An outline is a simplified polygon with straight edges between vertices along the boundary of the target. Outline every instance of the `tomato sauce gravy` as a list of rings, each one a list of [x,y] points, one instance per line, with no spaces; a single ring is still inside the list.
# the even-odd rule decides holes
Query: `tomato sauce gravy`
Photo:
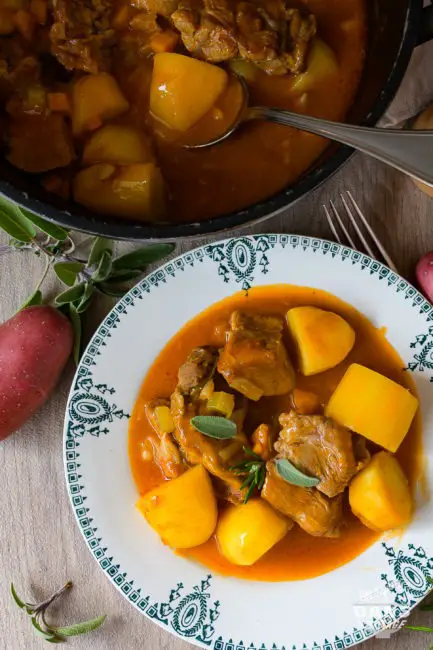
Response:
[[[411,377],[405,370],[403,362],[385,337],[385,328],[377,328],[358,311],[329,293],[311,288],[285,285],[252,288],[248,293],[238,293],[208,308],[189,322],[168,342],[151,367],[143,383],[132,414],[129,429],[129,454],[132,473],[139,493],[144,494],[164,480],[159,468],[152,462],[143,458],[142,443],[152,431],[144,412],[144,404],[154,398],[170,396],[176,386],[178,369],[195,346],[220,344],[216,339],[215,326],[227,321],[232,311],[239,309],[256,313],[285,315],[288,309],[302,305],[312,305],[338,313],[350,323],[356,332],[355,345],[345,361],[335,368],[314,376],[306,377],[297,372],[297,387],[318,394],[323,404],[327,403],[348,365],[354,362],[362,364],[386,376],[416,393]],[[312,537],[297,526],[290,530],[286,537],[251,567],[234,566],[221,556],[214,537],[202,546],[180,552],[182,556],[198,562],[219,573],[247,579],[267,581],[285,581],[311,578],[328,572],[357,557],[378,539],[379,534],[365,527],[351,512],[347,503],[341,537],[335,539]],[[405,471],[413,491],[421,476],[423,459],[422,452],[421,419],[417,414],[410,430],[396,455]],[[289,395],[262,399],[256,404],[251,405],[247,424],[253,426],[267,420],[270,415],[290,409]],[[289,341],[285,341],[293,359],[295,358]]]

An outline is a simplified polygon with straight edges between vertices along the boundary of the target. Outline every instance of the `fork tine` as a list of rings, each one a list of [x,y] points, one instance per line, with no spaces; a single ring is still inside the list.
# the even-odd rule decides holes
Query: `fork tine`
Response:
[[[329,225],[331,230],[332,230],[334,236],[338,242],[338,243],[342,244],[342,242],[334,223],[326,205],[324,203],[322,206],[324,210]]]
[[[375,254],[368,243],[359,227],[354,216],[351,211],[349,206],[343,194],[341,192],[340,196],[349,218],[354,228],[366,251],[370,256],[374,258]]]
[[[357,247],[351,236],[345,226],[332,200],[330,202],[331,207],[340,227],[342,230],[351,247],[356,249]]]
[[[350,191],[347,191],[347,195],[348,195],[351,201],[353,206],[362,222],[367,231],[372,238],[387,264],[393,271],[397,272],[397,269],[389,255],[379,239],[372,229],[353,197]]]

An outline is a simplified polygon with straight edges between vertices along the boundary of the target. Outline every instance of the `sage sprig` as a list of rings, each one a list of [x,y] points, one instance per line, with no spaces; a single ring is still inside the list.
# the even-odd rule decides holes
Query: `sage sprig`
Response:
[[[221,440],[226,440],[235,437],[237,433],[237,425],[232,421],[220,416],[196,416],[191,419],[191,425],[201,433],[209,437]]]
[[[51,597],[40,603],[36,604],[25,602],[17,595],[14,585],[11,582],[11,593],[14,600],[18,607],[26,612],[30,618],[32,627],[36,634],[48,642],[53,643],[58,643],[65,642],[68,637],[84,634],[97,629],[104,623],[106,616],[101,616],[93,619],[68,626],[56,627],[46,621],[46,613],[51,604],[55,601],[72,587],[72,582],[69,581],[60,589],[54,593]]]
[[[306,488],[316,486],[320,481],[320,479],[308,475],[302,472],[286,459],[282,458],[279,458],[274,461],[277,471],[281,478],[282,478],[290,484]]]
[[[131,287],[131,282],[141,276],[146,270],[148,265],[161,259],[173,251],[174,246],[170,244],[157,244],[141,247],[120,256],[114,256],[114,242],[108,239],[99,237],[90,237],[91,243],[88,255],[78,255],[77,248],[71,232],[24,209],[0,196],[0,228],[10,236],[9,245],[0,249],[0,254],[4,253],[6,249],[10,251],[29,251],[45,259],[45,270],[31,295],[20,308],[44,303],[42,285],[51,269],[64,287],[54,298],[54,305],[69,317],[72,323],[75,335],[74,358],[77,363],[81,350],[82,315],[92,304],[97,293],[116,298],[122,297]]]

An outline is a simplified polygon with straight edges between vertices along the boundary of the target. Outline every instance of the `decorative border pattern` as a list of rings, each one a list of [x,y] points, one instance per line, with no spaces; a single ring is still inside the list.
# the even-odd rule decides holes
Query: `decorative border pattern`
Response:
[[[426,318],[426,322],[433,321],[433,308],[413,286],[381,263],[359,252],[329,241],[302,236],[269,234],[237,238],[211,244],[187,253],[169,262],[146,277],[119,301],[97,330],[81,360],[69,397],[65,430],[65,466],[68,489],[72,505],[78,524],[91,551],[101,568],[129,601],[150,618],[184,638],[203,646],[213,646],[214,650],[308,650],[306,645],[286,647],[262,644],[258,646],[219,637],[213,641],[215,633],[214,623],[220,615],[220,605],[218,601],[210,603],[211,574],[190,592],[184,595],[184,585],[180,583],[171,591],[165,602],[157,603],[131,580],[112,556],[98,533],[98,529],[86,505],[85,486],[81,484],[80,465],[80,439],[85,435],[98,436],[109,433],[106,423],[130,417],[114,401],[115,389],[103,384],[94,384],[92,370],[102,347],[135,302],[188,267],[194,267],[208,258],[218,265],[218,274],[225,283],[234,282],[246,291],[251,288],[257,273],[267,274],[269,265],[268,251],[276,246],[309,249],[314,252],[341,258],[343,262],[359,266],[364,271],[387,283],[388,287],[407,300]],[[387,592],[394,600],[389,609],[362,626],[320,643],[315,642],[310,650],[343,650],[368,639],[394,624],[431,590],[427,578],[433,576],[433,557],[429,557],[424,549],[409,545],[407,552],[397,552],[384,542],[383,546],[393,573],[380,575]],[[428,334],[417,336],[411,347],[423,346],[408,365],[409,370],[433,370],[433,327],[429,327]]]

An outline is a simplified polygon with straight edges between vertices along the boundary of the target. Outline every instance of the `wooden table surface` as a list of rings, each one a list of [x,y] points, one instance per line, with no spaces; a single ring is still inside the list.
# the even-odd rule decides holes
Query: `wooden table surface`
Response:
[[[46,596],[70,578],[76,586],[63,600],[61,608],[52,610],[58,624],[77,621],[104,613],[109,616],[105,624],[98,632],[73,639],[70,645],[79,650],[189,650],[192,646],[171,636],[149,621],[128,604],[107,580],[86,547],[74,519],[65,488],[62,457],[62,427],[65,405],[73,371],[71,366],[65,374],[55,395],[23,429],[0,445],[0,650],[36,650],[46,643],[35,636],[26,617],[14,604],[9,593],[9,584],[13,580],[19,592],[31,601]],[[403,275],[413,280],[414,265],[421,255],[433,248],[433,200],[424,195],[403,175],[361,155],[355,155],[348,164],[327,183],[285,213],[246,231],[288,232],[327,237],[331,236],[321,208],[322,203],[335,199],[340,191],[350,188]],[[41,271],[41,261],[31,254],[15,253],[0,258],[0,322],[10,317],[32,290]],[[363,650],[428,650],[433,640],[427,634],[402,630],[389,639],[373,639],[362,645]],[[109,303],[100,303],[86,321],[89,335],[107,309]],[[412,619],[416,624],[433,625],[433,614],[415,612]],[[423,83],[432,66],[427,64],[421,68]],[[401,109],[407,99],[407,94],[402,94],[397,108]],[[431,48],[427,53],[429,62],[433,61]],[[416,60],[416,71],[420,71],[420,62]],[[178,252],[189,246],[178,246]],[[313,610],[305,615],[314,615]]]

